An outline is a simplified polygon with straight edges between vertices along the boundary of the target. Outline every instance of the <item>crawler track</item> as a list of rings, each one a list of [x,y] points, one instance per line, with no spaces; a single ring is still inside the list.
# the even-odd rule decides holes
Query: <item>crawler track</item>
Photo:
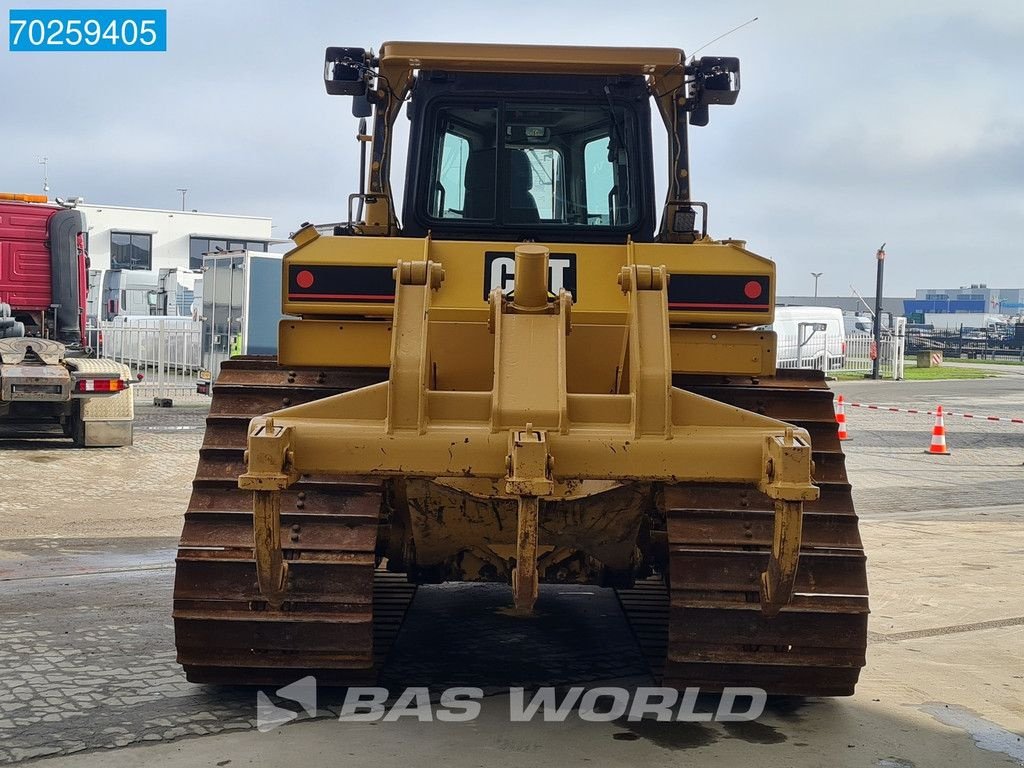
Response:
[[[852,694],[865,658],[868,606],[865,559],[845,468],[845,461],[836,433],[832,397],[820,373],[780,370],[777,377],[759,380],[716,377],[676,377],[675,386],[805,428],[812,438],[815,480],[822,490],[819,501],[805,505],[804,538],[794,600],[777,618],[765,619],[758,608],[758,578],[767,561],[772,532],[772,501],[750,487],[715,484],[667,487],[663,499],[668,547],[668,590],[662,579],[648,579],[620,593],[620,600],[655,675],[671,686],[758,686],[774,694],[837,696]]]
[[[289,565],[289,599],[279,612],[269,609],[257,586],[253,555],[251,496],[237,489],[249,420],[256,415],[384,380],[385,371],[286,371],[267,359],[239,359],[226,363],[217,382],[177,560],[174,596],[174,617],[178,657],[190,681],[211,683],[284,684],[311,673],[323,684],[348,685],[371,682],[395,638],[415,589],[400,575],[377,569],[376,545],[383,494],[381,482],[366,478],[306,477],[282,495],[282,536]],[[747,485],[691,484],[663,488],[658,504],[665,526],[653,536],[664,542],[669,579],[651,578],[619,591],[620,600],[654,674],[668,686],[758,686],[774,694],[851,695],[864,661],[868,608],[865,560],[833,415],[832,396],[819,373],[780,371],[777,377],[759,380],[716,377],[676,377],[675,386],[806,428],[811,435],[820,500],[805,506],[804,537],[795,599],[776,619],[766,619],[760,614],[758,584],[769,553],[773,522],[773,502]]]
[[[375,555],[382,490],[379,482],[364,478],[305,477],[282,495],[282,538],[290,568],[289,599],[280,611],[270,610],[258,590],[253,552],[251,494],[237,489],[237,476],[244,471],[243,455],[250,418],[290,405],[314,400],[381,380],[387,375],[377,371],[351,372],[280,369],[272,359],[252,358],[226,361],[217,381],[176,561],[173,612],[178,658],[191,682],[279,685],[313,673],[321,684],[355,684],[368,682],[393,642],[415,588],[402,576],[378,570]]]

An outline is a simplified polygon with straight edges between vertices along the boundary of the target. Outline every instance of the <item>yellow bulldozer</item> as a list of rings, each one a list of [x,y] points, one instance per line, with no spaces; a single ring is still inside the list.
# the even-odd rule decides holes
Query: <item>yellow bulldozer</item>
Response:
[[[776,694],[850,695],[864,663],[868,607],[865,560],[828,389],[820,371],[775,370],[774,302],[776,265],[735,241],[707,235],[707,205],[690,198],[687,125],[707,125],[710,106],[734,104],[739,90],[739,60],[714,56],[688,61],[680,49],[387,42],[375,53],[359,48],[328,48],[324,76],[328,94],[352,96],[353,114],[362,118],[363,173],[343,223],[299,228],[284,264],[278,359],[239,358],[224,364],[216,385],[177,560],[173,610],[178,658],[191,681],[239,684],[285,683],[310,673],[326,684],[350,684],[374,674],[374,613],[389,609],[374,594],[375,578],[397,573],[410,584],[486,580],[510,584],[510,608],[530,614],[542,583],[594,584],[628,591],[657,582],[664,642],[656,673],[665,686],[757,686]],[[396,121],[404,107],[410,123],[402,213],[390,177]],[[667,133],[667,197],[655,202],[652,105]]]

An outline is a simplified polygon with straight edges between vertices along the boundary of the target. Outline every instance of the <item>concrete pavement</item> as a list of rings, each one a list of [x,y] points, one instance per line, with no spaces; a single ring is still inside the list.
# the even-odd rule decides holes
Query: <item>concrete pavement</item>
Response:
[[[869,563],[872,598],[868,660],[856,697],[836,700],[776,701],[757,723],[681,723],[509,723],[506,696],[487,697],[481,717],[473,723],[336,723],[340,693],[321,692],[319,720],[305,718],[266,734],[255,731],[256,702],[253,690],[207,688],[186,683],[174,661],[169,615],[172,547],[181,512],[174,487],[189,485],[198,430],[180,430],[175,443],[165,443],[175,424],[141,431],[129,478],[140,485],[110,485],[74,518],[68,512],[22,510],[28,496],[0,497],[4,519],[19,517],[23,538],[0,542],[0,668],[0,764],[38,758],[41,766],[365,765],[651,765],[880,766],[891,768],[1024,765],[1024,660],[1024,601],[1019,588],[1024,555],[1024,426],[948,420],[952,457],[926,457],[930,418],[850,409],[847,414],[854,440],[846,445]],[[464,684],[469,671],[494,691],[510,685],[615,678],[648,685],[610,593],[549,589],[542,629],[519,627],[494,610],[495,586],[426,587],[418,596],[398,644],[408,650],[386,671],[394,681]],[[927,383],[843,383],[835,388],[852,398],[927,408],[937,403],[1005,416],[1024,412],[1024,392],[1006,379]],[[44,455],[87,478],[98,469],[64,451],[37,450],[4,456],[19,471],[46,478]],[[41,538],[58,513],[83,534],[76,538]],[[138,522],[131,517],[141,498],[147,505]],[[108,509],[121,510],[116,524],[105,517]]]

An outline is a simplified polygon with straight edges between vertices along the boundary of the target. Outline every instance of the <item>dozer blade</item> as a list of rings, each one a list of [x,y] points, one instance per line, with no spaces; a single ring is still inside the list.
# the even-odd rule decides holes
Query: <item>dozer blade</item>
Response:
[[[836,435],[831,394],[819,372],[779,371],[777,377],[759,380],[715,377],[675,377],[674,386],[802,427],[811,435],[816,484],[822,489],[819,500],[805,504],[800,562],[793,601],[778,615],[768,619],[759,609],[759,575],[765,568],[772,539],[774,513],[772,500],[748,486],[721,484],[693,484],[665,487],[663,503],[668,541],[668,587],[652,578],[618,594],[654,673],[670,686],[699,686],[708,689],[736,686],[758,686],[773,694],[832,696],[851,695],[865,660],[868,608],[866,564],[841,448]]]
[[[247,428],[251,417],[294,403],[307,402],[381,380],[386,374],[375,371],[290,371],[279,368],[273,359],[259,358],[226,361],[214,389],[207,429],[177,555],[173,612],[178,659],[190,681],[223,684],[283,685],[307,674],[315,674],[321,684],[355,684],[373,681],[375,663],[388,651],[415,588],[400,575],[384,573],[375,568],[375,552],[382,495],[381,482],[364,478],[304,477],[281,496],[281,538],[288,567],[288,595],[280,609],[273,609],[259,591],[253,554],[252,494],[237,489],[237,476],[243,472]]]

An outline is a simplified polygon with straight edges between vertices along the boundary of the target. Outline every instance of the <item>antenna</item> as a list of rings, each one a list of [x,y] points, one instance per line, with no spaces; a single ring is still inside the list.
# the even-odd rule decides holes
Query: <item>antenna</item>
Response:
[[[43,166],[43,192],[48,193],[50,189],[48,182],[48,157],[43,156],[38,159],[38,163]]]
[[[690,60],[692,62],[696,54],[716,42],[752,23],[757,21],[759,17],[753,17],[753,18],[735,27],[702,45],[691,53]]]

